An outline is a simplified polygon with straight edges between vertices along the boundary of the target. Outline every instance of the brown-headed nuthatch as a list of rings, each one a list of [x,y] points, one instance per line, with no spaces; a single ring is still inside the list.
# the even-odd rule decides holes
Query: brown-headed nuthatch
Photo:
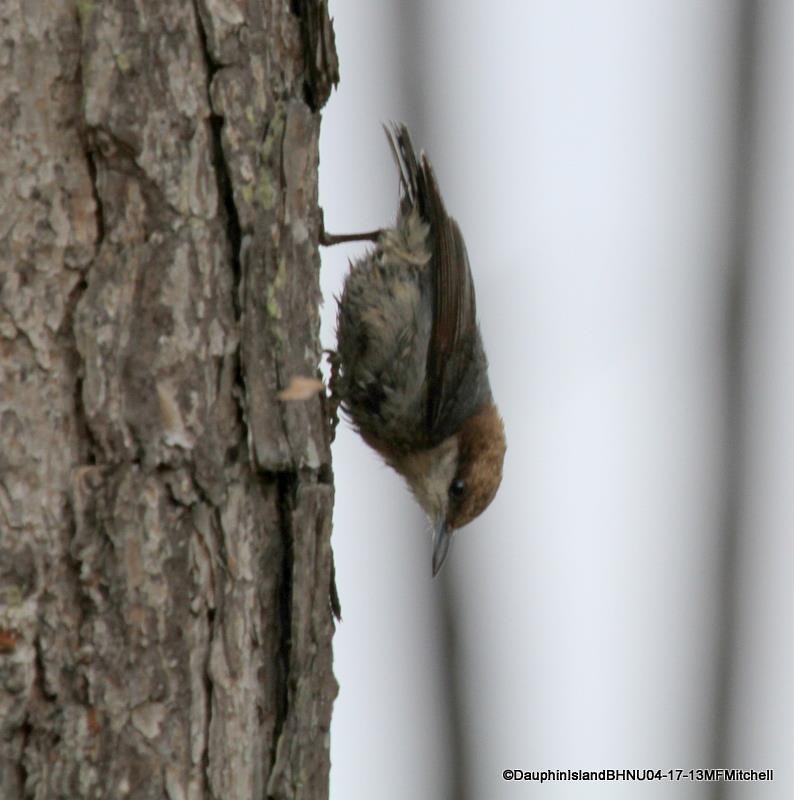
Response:
[[[457,222],[447,214],[431,164],[424,153],[417,157],[405,125],[385,131],[397,162],[400,180],[400,208],[395,226],[368,234],[341,236],[321,235],[322,244],[370,238],[376,247],[351,266],[338,307],[337,346],[332,392],[365,441],[403,477],[434,527],[432,570],[437,575],[449,550],[452,533],[478,516],[491,502],[501,482],[506,443],[503,424],[491,394],[487,362],[476,317],[475,294],[466,248]]]

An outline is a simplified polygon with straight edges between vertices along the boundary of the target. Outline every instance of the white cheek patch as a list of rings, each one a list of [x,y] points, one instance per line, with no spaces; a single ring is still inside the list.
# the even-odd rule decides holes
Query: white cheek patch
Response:
[[[457,437],[451,436],[435,448],[401,456],[397,469],[405,476],[411,491],[427,515],[434,521],[446,516],[449,486],[457,472],[458,452]]]

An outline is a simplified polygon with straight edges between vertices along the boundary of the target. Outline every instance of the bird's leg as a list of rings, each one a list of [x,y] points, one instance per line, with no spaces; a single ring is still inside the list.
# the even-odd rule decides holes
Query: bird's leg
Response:
[[[354,234],[342,234],[338,235],[330,234],[326,231],[324,223],[324,216],[322,210],[320,212],[320,221],[319,244],[323,246],[330,246],[342,243],[354,241],[366,241],[377,242],[381,234],[381,229],[372,231]]]
[[[330,246],[342,243],[356,241],[366,241],[377,242],[382,231],[378,230],[354,234],[338,234],[340,235],[329,234],[324,230],[320,231],[319,244],[323,246]]]

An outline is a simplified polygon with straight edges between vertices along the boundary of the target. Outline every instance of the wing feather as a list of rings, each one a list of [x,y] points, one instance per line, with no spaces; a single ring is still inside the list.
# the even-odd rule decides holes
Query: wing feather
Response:
[[[426,428],[429,439],[442,429],[450,411],[459,401],[458,394],[476,350],[481,350],[477,325],[475,295],[466,247],[458,223],[447,214],[432,165],[424,152],[418,159],[405,125],[395,125],[386,133],[400,173],[402,213],[417,206],[422,217],[430,225],[433,321],[427,356],[426,379]]]

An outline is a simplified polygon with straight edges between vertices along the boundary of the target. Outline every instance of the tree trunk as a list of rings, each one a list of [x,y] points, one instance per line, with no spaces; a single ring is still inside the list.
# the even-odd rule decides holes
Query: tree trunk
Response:
[[[333,36],[324,1],[220,0],[38,2],[5,0],[0,3],[0,725],[0,798],[78,798],[318,798],[327,796],[331,707],[337,688],[331,669],[331,517],[333,490],[324,395],[287,403],[276,397],[295,375],[316,376],[319,361],[317,181],[319,110],[336,78]]]

